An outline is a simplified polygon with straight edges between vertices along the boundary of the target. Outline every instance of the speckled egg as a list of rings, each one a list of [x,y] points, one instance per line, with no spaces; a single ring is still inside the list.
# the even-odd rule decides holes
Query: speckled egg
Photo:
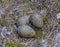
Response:
[[[19,25],[25,25],[29,23],[29,20],[30,16],[22,16],[24,17],[20,17],[18,21],[19,23]]]
[[[35,36],[35,32],[30,26],[26,25],[21,25],[23,26],[19,26],[18,31],[19,35],[23,36],[24,37],[31,37]]]
[[[35,25],[37,27],[42,27],[43,25],[43,20],[42,16],[36,13],[34,13],[31,17],[30,19],[34,26]]]

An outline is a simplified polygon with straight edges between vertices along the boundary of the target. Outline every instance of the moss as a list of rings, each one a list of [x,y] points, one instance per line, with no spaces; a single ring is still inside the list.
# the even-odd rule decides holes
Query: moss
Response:
[[[6,42],[5,47],[13,47],[15,46],[11,43],[7,43]]]
[[[23,47],[25,46],[21,44],[16,47]]]
[[[37,31],[36,36],[36,37],[40,37],[40,39],[43,35],[42,31]]]
[[[33,7],[34,5],[34,3],[29,1],[27,4],[28,4],[28,7]]]
[[[6,42],[5,47],[23,47],[25,46],[21,44],[19,45],[18,46],[11,43],[7,43]]]

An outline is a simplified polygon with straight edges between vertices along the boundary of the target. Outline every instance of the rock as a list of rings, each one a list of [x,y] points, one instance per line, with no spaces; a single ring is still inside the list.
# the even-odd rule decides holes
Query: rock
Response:
[[[3,8],[2,10],[0,7],[0,17],[1,19],[1,15],[4,14]]]
[[[34,40],[31,45],[31,47],[38,47],[38,41],[36,40]]]
[[[40,43],[41,43],[42,47],[48,47],[48,43],[47,40],[43,39],[42,39]]]
[[[36,0],[31,0],[31,2],[39,2]]]
[[[55,42],[58,43],[60,43],[60,33],[57,33],[55,38]]]
[[[56,43],[53,47],[60,47],[60,43]]]
[[[40,14],[44,17],[46,17],[47,13],[48,13],[46,9],[42,9],[40,12]]]
[[[56,14],[57,20],[57,21],[60,25],[60,13],[58,13]]]
[[[55,38],[54,43],[54,47],[60,47],[60,33],[57,33],[54,38]]]
[[[19,23],[19,25],[25,25],[29,23],[29,20],[30,16],[22,16],[24,17],[20,17],[18,21]]]
[[[27,14],[33,14],[34,12],[34,10],[31,10],[27,11]]]
[[[56,15],[58,20],[60,17],[60,13],[59,13],[57,14]]]
[[[5,25],[2,29],[1,35],[4,39],[8,33],[9,36],[11,33],[12,32],[7,31],[6,26]]]
[[[35,36],[35,32],[30,26],[26,25],[21,25],[23,26],[19,26],[18,31],[19,35],[23,36],[24,37],[31,37]]]
[[[34,13],[31,17],[31,19],[30,19],[34,26],[35,25],[37,27],[42,27],[43,25],[43,20],[40,14],[39,16],[37,13]]]

